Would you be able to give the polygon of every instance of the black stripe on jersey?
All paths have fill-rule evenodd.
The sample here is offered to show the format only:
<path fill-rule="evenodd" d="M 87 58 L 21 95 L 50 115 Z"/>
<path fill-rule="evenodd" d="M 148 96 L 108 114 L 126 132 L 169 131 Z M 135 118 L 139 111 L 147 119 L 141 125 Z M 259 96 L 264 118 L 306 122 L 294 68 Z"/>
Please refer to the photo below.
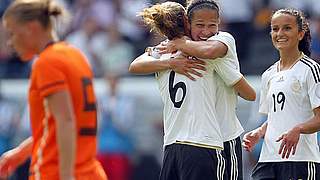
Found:
<path fill-rule="evenodd" d="M 315 71 L 318 78 L 318 82 L 320 82 L 320 70 L 318 64 L 319 66 L 319 64 L 315 62 L 314 64 L 312 61 L 310 61 L 307 57 L 303 58 L 312 65 L 313 65 Z"/>
<path fill-rule="evenodd" d="M 317 62 L 315 65 L 315 66 L 317 69 L 320 75 L 320 66 Z"/>
<path fill-rule="evenodd" d="M 318 78 L 318 82 L 320 82 L 320 70 L 318 64 L 313 64 L 315 70 Z"/>
<path fill-rule="evenodd" d="M 311 65 L 313 65 L 312 62 L 304 58 L 303 57 L 300 61 L 307 65 L 311 70 L 312 73 L 314 78 L 315 82 L 316 83 L 320 82 L 320 78 L 319 74 L 316 69 L 314 69 L 315 67 Z"/>
<path fill-rule="evenodd" d="M 313 65 L 314 68 L 318 78 L 318 82 L 320 82 L 320 73 L 319 64 L 317 62 L 313 62 L 309 60 L 311 59 L 307 57 L 303 58 L 309 63 L 312 65 Z"/>

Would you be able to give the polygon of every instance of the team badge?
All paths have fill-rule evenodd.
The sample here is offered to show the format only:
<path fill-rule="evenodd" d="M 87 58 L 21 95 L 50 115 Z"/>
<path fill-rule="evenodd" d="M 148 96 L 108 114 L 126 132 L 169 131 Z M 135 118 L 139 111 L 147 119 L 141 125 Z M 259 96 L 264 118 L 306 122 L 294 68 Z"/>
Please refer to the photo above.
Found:
<path fill-rule="evenodd" d="M 298 79 L 294 79 L 292 82 L 291 87 L 292 91 L 297 92 L 299 92 L 301 90 L 301 86 L 299 80 Z"/>

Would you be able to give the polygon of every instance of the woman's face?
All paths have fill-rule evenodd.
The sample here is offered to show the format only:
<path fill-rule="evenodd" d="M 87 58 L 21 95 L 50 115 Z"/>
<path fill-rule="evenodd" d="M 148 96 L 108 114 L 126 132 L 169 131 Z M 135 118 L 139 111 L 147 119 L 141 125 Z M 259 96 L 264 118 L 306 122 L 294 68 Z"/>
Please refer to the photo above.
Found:
<path fill-rule="evenodd" d="M 7 34 L 7 42 L 8 46 L 12 47 L 23 61 L 31 60 L 34 54 L 32 50 L 33 43 L 33 36 L 35 36 L 26 25 L 27 23 L 22 24 L 16 22 L 18 21 L 14 21 L 13 18 L 7 18 L 3 20 L 3 24 Z"/>
<path fill-rule="evenodd" d="M 271 36 L 274 47 L 280 51 L 289 51 L 293 50 L 298 49 L 298 45 L 300 40 L 302 39 L 304 35 L 304 31 L 299 31 L 299 29 L 296 21 L 296 17 L 293 16 L 288 14 L 283 14 L 279 13 L 274 15 L 273 16 L 271 20 Z"/>
<path fill-rule="evenodd" d="M 204 8 L 204 9 L 195 10 L 191 18 L 191 35 L 193 40 L 198 41 L 204 41 L 218 32 L 218 26 L 220 22 L 219 14 L 216 10 Z"/>

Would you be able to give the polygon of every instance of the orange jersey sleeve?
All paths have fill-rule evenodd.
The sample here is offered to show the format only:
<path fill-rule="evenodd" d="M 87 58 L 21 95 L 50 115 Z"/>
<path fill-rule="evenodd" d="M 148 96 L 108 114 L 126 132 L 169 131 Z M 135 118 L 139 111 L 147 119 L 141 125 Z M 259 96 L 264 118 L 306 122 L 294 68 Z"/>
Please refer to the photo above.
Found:
<path fill-rule="evenodd" d="M 36 80 L 37 85 L 40 91 L 40 95 L 43 97 L 49 96 L 48 95 L 63 89 L 68 89 L 67 75 L 64 71 L 64 70 L 61 57 L 52 55 L 47 55 L 48 57 L 44 56 L 45 60 L 41 60 L 37 62 L 35 69 L 34 67 L 35 72 Z"/>

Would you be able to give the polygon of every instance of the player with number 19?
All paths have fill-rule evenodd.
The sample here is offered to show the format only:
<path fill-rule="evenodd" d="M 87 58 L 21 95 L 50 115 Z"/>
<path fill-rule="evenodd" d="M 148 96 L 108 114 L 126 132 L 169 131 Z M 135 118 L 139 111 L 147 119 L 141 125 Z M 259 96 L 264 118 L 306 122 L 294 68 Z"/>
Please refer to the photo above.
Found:
<path fill-rule="evenodd" d="M 280 9 L 273 14 L 271 21 L 271 36 L 274 47 L 279 51 L 280 59 L 262 74 L 262 85 L 259 111 L 268 115 L 267 122 L 260 127 L 248 133 L 244 136 L 243 145 L 246 150 L 251 151 L 260 138 L 264 137 L 264 141 L 258 164 L 256 166 L 253 171 L 252 176 L 254 180 L 271 179 L 320 179 L 320 157 L 319 148 L 317 142 L 317 133 L 320 129 L 320 65 L 315 61 L 308 57 L 310 53 L 309 47 L 311 38 L 309 26 L 301 11 L 291 9 Z"/>

